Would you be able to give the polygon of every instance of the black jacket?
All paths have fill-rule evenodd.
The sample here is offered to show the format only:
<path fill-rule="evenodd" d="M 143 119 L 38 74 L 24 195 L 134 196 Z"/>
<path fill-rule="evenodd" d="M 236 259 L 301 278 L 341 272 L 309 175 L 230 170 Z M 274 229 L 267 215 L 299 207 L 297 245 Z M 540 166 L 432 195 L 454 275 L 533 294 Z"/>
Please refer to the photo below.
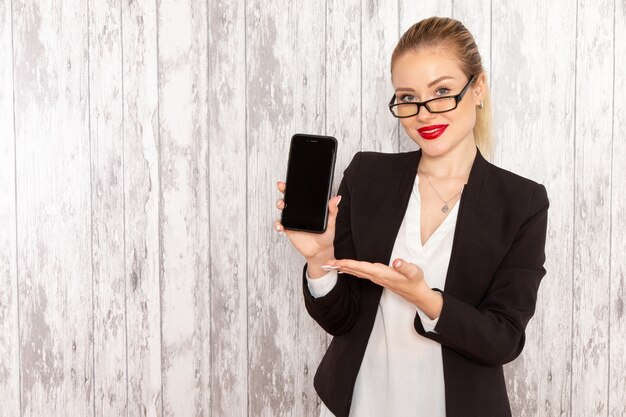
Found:
<path fill-rule="evenodd" d="M 525 327 L 534 313 L 539 284 L 546 272 L 544 268 L 548 199 L 545 186 L 490 164 L 478 150 L 460 203 L 449 266 L 444 289 L 435 289 L 443 294 L 443 308 L 434 331 L 426 333 L 417 314 L 414 323 L 416 333 L 442 344 L 447 417 L 507 417 L 511 415 L 502 366 L 521 354 L 525 339 Z M 336 259 L 354 259 L 389 264 L 394 243 L 408 204 L 421 154 L 419 150 L 403 153 L 358 152 L 345 170 L 338 191 L 342 198 L 337 219 L 334 246 Z M 303 291 L 307 311 L 324 329 L 334 337 L 316 372 L 314 386 L 321 399 L 336 417 L 348 417 L 355 382 L 374 322 L 383 288 L 367 280 L 341 273 L 335 287 L 324 297 L 314 299 L 306 286 L 306 263 L 303 269 Z"/>

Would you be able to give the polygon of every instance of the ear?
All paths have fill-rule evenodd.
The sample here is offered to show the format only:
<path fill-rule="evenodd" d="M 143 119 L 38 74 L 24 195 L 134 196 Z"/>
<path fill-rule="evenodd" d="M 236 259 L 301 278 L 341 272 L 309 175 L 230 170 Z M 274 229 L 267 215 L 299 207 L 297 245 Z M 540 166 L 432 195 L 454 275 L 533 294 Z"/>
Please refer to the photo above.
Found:
<path fill-rule="evenodd" d="M 475 105 L 478 106 L 480 102 L 484 100 L 486 96 L 487 89 L 486 76 L 483 71 L 476 79 L 471 87 L 472 94 L 472 98 Z"/>

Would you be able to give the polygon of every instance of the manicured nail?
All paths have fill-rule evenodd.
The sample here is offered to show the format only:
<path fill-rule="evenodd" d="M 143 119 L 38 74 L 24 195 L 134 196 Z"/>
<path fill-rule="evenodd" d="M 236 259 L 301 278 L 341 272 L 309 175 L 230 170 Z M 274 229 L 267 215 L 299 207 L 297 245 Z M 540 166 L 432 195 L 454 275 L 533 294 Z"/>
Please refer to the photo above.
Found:
<path fill-rule="evenodd" d="M 401 268 L 403 264 L 401 261 L 397 261 L 395 265 L 396 268 Z"/>
<path fill-rule="evenodd" d="M 278 207 L 280 203 L 281 200 L 279 199 L 277 200 L 276 201 L 276 206 Z"/>
<path fill-rule="evenodd" d="M 281 226 L 277 224 L 276 226 L 275 224 L 275 228 L 278 232 L 279 231 L 281 230 Z"/>
<path fill-rule="evenodd" d="M 339 196 L 339 197 L 336 204 L 338 206 L 341 200 L 342 196 Z"/>
<path fill-rule="evenodd" d="M 340 266 L 328 265 L 323 265 L 320 267 L 324 270 L 328 271 L 332 270 L 336 270 L 340 269 Z"/>

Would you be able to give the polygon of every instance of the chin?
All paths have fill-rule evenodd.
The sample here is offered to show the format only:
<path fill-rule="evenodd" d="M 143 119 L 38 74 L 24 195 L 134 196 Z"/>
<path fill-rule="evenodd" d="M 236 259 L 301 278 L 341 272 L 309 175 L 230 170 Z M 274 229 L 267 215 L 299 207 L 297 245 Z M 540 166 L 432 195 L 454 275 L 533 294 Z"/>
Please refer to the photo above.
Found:
<path fill-rule="evenodd" d="M 450 144 L 444 140 L 442 142 L 441 137 L 434 140 L 426 140 L 421 138 L 417 141 L 416 141 L 418 145 L 422 150 L 423 153 L 429 156 L 434 157 L 443 155 L 447 153 L 450 149 Z"/>

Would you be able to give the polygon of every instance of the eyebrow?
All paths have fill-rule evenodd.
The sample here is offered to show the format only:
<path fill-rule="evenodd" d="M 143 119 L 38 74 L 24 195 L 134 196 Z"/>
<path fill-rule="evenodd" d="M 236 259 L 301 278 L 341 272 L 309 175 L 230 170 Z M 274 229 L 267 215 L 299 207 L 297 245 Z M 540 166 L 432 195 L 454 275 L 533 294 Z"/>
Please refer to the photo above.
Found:
<path fill-rule="evenodd" d="M 432 87 L 433 85 L 443 80 L 448 79 L 454 79 L 454 77 L 448 75 L 444 75 L 444 76 L 437 78 L 439 79 L 434 80 L 428 84 L 428 88 Z M 396 91 L 416 91 L 411 88 L 405 87 L 399 87 L 401 88 L 397 88 Z"/>

